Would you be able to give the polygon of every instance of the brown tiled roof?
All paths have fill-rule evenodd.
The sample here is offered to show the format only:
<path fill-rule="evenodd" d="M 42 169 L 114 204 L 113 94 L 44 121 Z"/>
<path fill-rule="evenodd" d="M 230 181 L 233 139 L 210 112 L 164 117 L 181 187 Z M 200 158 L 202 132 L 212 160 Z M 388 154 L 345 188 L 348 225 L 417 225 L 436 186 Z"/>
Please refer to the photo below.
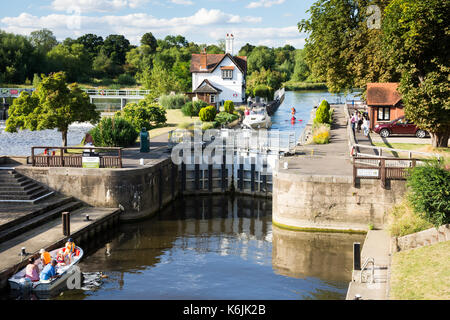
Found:
<path fill-rule="evenodd" d="M 222 90 L 212 85 L 208 79 L 206 79 L 198 86 L 199 87 L 192 92 L 195 93 L 211 93 L 216 94 L 222 92 Z"/>
<path fill-rule="evenodd" d="M 200 67 L 201 64 L 200 61 L 201 54 L 192 54 L 190 72 L 196 72 L 209 73 L 213 72 L 223 59 L 227 56 L 231 59 L 245 75 L 247 71 L 247 57 L 235 56 L 234 57 L 228 54 L 207 54 L 207 70 L 201 70 Z"/>
<path fill-rule="evenodd" d="M 367 83 L 367 92 L 366 96 L 367 100 L 367 105 L 372 106 L 394 106 L 402 100 L 401 94 L 397 91 L 398 83 Z"/>

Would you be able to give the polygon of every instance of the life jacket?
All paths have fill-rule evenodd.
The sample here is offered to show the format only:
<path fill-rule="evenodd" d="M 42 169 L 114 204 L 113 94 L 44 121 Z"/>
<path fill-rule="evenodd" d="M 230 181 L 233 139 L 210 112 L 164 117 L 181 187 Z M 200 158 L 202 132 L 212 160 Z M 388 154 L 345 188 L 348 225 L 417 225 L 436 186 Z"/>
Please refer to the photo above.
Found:
<path fill-rule="evenodd" d="M 43 252 L 41 256 L 42 258 L 43 264 L 46 265 L 52 261 L 50 260 L 52 260 L 49 252 L 44 252 L 44 254 Z"/>
<path fill-rule="evenodd" d="M 67 242 L 65 248 L 65 252 L 63 253 L 70 254 L 74 253 L 75 247 L 74 243 L 72 242 Z"/>

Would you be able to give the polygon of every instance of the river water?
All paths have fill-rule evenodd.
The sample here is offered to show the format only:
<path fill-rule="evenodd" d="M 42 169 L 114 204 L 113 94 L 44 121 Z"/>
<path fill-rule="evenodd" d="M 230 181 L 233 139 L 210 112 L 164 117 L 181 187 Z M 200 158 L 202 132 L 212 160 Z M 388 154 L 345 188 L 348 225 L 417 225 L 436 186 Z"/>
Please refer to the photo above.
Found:
<path fill-rule="evenodd" d="M 303 91 L 299 92 L 286 92 L 285 99 L 283 103 L 272 117 L 272 125 L 271 130 L 290 131 L 295 132 L 297 142 L 310 117 L 310 113 L 313 106 L 320 104 L 323 99 L 327 99 L 330 102 L 345 101 L 345 99 L 352 99 L 355 95 L 335 95 L 331 94 L 326 91 Z M 20 131 L 16 133 L 8 133 L 4 131 L 5 127 L 4 120 L 0 124 L 0 155 L 31 156 L 31 146 L 58 146 L 62 145 L 62 140 L 61 133 L 56 130 L 31 131 L 27 130 Z M 68 145 L 78 145 L 86 134 L 93 126 L 88 123 L 76 123 L 69 126 L 68 137 Z M 296 121 L 291 122 L 291 109 L 294 106 L 296 110 Z"/>
<path fill-rule="evenodd" d="M 363 235 L 301 232 L 283 230 L 272 226 L 271 212 L 272 204 L 270 200 L 247 197 L 230 198 L 226 196 L 209 197 L 191 197 L 179 200 L 152 219 L 140 222 L 123 224 L 105 240 L 86 248 L 86 256 L 79 265 L 82 271 L 88 274 L 103 272 L 105 278 L 96 280 L 97 284 L 78 290 L 67 290 L 54 299 L 153 299 L 176 300 L 183 299 L 194 300 L 201 299 L 212 300 L 256 299 L 261 300 L 344 299 L 351 276 L 352 262 L 352 243 L 364 241 Z"/>
<path fill-rule="evenodd" d="M 86 279 L 81 289 L 67 290 L 55 296 L 44 298 L 81 300 L 106 299 L 187 299 L 262 300 L 345 299 L 352 268 L 352 243 L 364 241 L 364 235 L 302 232 L 279 229 L 272 225 L 272 200 L 246 197 L 231 198 L 226 196 L 191 197 L 178 200 L 153 218 L 144 221 L 123 224 L 93 242 L 83 245 L 85 256 L 79 265 Z M 273 129 L 292 130 L 299 136 L 309 118 L 311 108 L 325 98 L 331 101 L 337 100 L 326 92 L 287 92 L 285 101 L 273 117 Z M 0 133 L 0 154 L 27 154 L 31 145 L 47 144 L 54 139 L 57 146 L 61 135 L 55 131 L 47 131 L 44 135 L 23 132 L 11 137 L 10 134 Z M 85 124 L 72 126 L 73 135 L 68 137 L 71 144 L 78 144 L 89 127 Z M 290 124 L 290 110 L 292 106 L 296 107 L 298 123 Z"/>

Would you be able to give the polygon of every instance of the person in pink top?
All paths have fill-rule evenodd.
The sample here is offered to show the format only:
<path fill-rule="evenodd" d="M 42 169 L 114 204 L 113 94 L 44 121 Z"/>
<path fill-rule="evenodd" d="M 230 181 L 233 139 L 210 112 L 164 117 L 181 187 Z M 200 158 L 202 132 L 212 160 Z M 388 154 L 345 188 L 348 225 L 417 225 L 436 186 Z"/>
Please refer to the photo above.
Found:
<path fill-rule="evenodd" d="M 247 107 L 245 111 L 245 116 L 246 116 L 250 115 L 250 111 L 248 107 Z"/>
<path fill-rule="evenodd" d="M 34 264 L 35 259 L 32 257 L 28 259 L 28 261 L 29 263 L 26 268 L 26 272 L 25 277 L 28 278 L 32 281 L 38 281 L 40 280 L 39 275 L 39 270 L 38 266 Z"/>

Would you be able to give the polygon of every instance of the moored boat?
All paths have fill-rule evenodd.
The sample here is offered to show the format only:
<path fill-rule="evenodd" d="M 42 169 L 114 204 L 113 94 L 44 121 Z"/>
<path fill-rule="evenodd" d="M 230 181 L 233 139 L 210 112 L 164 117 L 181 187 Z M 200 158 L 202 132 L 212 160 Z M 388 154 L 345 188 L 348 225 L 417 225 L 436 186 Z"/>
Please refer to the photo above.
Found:
<path fill-rule="evenodd" d="M 243 126 L 253 129 L 269 129 L 272 125 L 270 116 L 269 116 L 265 107 L 253 107 L 249 115 L 245 116 L 245 117 L 242 123 Z"/>
<path fill-rule="evenodd" d="M 10 286 L 12 290 L 20 290 L 26 288 L 36 292 L 47 292 L 61 287 L 73 273 L 76 266 L 81 259 L 84 253 L 82 249 L 78 245 L 75 249 L 75 253 L 72 257 L 71 263 L 67 265 L 60 265 L 56 266 L 56 272 L 58 277 L 50 280 L 46 280 L 32 281 L 26 278 L 25 279 L 26 268 L 24 268 L 18 272 L 8 279 Z M 39 268 L 40 273 L 44 267 L 40 258 L 36 259 L 35 263 Z M 63 249 L 65 248 L 59 248 L 50 252 L 52 259 L 56 259 L 56 256 L 59 250 Z"/>

